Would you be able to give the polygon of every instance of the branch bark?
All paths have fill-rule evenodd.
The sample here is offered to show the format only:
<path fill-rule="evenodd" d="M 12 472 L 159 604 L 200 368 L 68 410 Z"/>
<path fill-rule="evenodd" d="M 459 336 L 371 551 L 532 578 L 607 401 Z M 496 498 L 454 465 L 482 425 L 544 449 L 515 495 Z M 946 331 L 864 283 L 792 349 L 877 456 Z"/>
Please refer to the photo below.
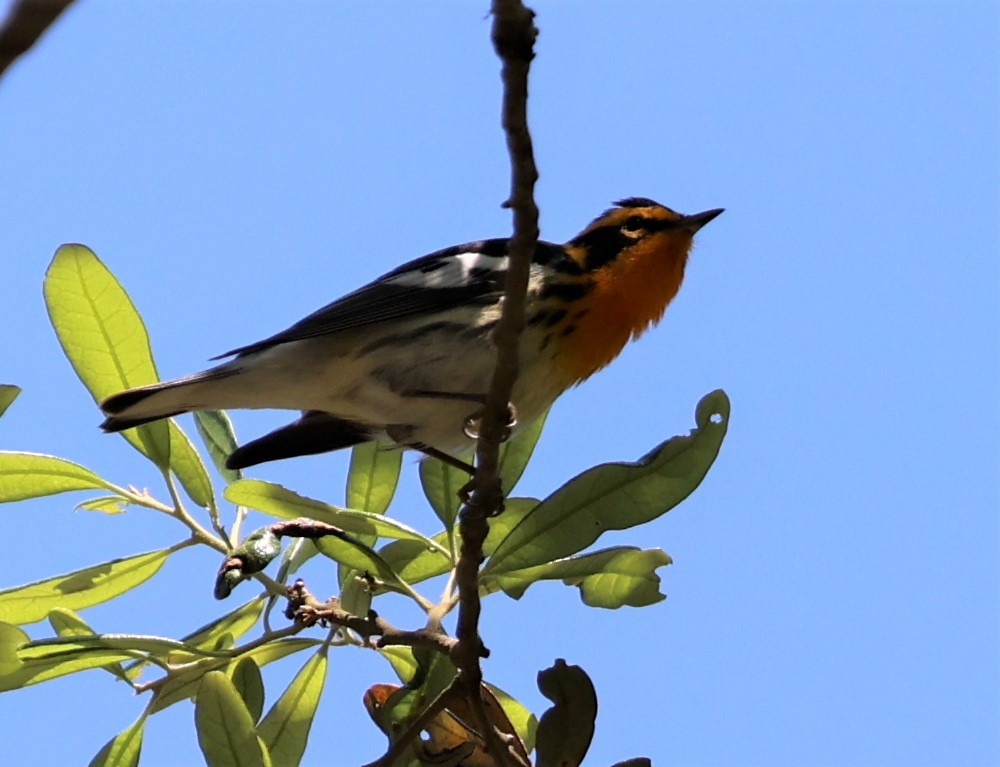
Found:
<path fill-rule="evenodd" d="M 503 99 L 502 122 L 511 159 L 511 193 L 504 205 L 513 210 L 513 233 L 508 250 L 509 258 L 501 316 L 493 336 L 497 351 L 497 360 L 480 426 L 475 473 L 471 483 L 471 496 L 460 513 L 461 555 L 455 571 L 459 593 L 459 610 L 456 631 L 458 643 L 451 653 L 458 670 L 458 681 L 477 718 L 476 724 L 486 736 L 488 750 L 500 765 L 508 760 L 506 749 L 501 748 L 484 710 L 479 690 L 483 678 L 479 659 L 489 655 L 479 636 L 480 605 L 478 572 L 484 558 L 482 546 L 488 532 L 488 518 L 502 511 L 503 495 L 499 480 L 499 447 L 507 427 L 510 397 L 518 374 L 519 339 L 524 325 L 524 312 L 530 265 L 538 239 L 538 210 L 532 193 L 538 176 L 527 121 L 528 76 L 538 30 L 533 25 L 534 13 L 519 0 L 492 0 L 493 25 L 491 34 L 494 47 L 502 62 Z"/>
<path fill-rule="evenodd" d="M 16 0 L 11 6 L 0 28 L 0 77 L 13 64 L 15 60 L 28 51 L 40 38 L 47 29 L 70 4 L 73 0 Z"/>

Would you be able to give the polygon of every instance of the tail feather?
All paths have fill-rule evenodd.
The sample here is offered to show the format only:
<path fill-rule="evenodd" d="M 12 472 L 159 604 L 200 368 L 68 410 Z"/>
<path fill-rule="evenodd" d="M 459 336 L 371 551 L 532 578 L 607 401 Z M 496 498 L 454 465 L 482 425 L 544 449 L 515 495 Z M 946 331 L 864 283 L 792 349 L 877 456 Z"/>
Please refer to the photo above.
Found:
<path fill-rule="evenodd" d="M 105 419 L 99 426 L 106 433 L 113 433 L 136 427 L 145 424 L 182 414 L 188 411 L 184 410 L 177 411 L 153 416 L 131 418 L 110 416 Z"/>
<path fill-rule="evenodd" d="M 226 466 L 231 469 L 242 469 L 265 462 L 305 455 L 311 455 L 340 449 L 373 440 L 376 436 L 371 428 L 318 411 L 307 411 L 296 421 L 237 448 L 227 459 Z"/>
<path fill-rule="evenodd" d="M 209 403 L 199 403 L 199 388 L 201 384 L 227 377 L 236 371 L 214 370 L 166 382 L 131 389 L 112 395 L 100 403 L 100 408 L 107 417 L 100 427 L 106 432 L 116 432 L 158 420 L 209 407 Z"/>

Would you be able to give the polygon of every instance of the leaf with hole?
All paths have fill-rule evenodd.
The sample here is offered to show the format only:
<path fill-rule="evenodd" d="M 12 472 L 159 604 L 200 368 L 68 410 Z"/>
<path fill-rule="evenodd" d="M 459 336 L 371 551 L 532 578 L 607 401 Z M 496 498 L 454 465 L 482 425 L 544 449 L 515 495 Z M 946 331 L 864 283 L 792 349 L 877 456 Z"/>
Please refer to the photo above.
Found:
<path fill-rule="evenodd" d="M 497 548 L 484 567 L 483 575 L 497 575 L 536 566 L 572 555 L 590 546 L 606 531 L 626 529 L 652 520 L 673 508 L 697 488 L 718 454 L 729 422 L 729 402 L 724 392 L 717 390 L 704 397 L 696 408 L 696 428 L 687 436 L 676 437 L 663 443 L 637 462 L 604 464 L 588 470 L 568 482 L 542 502 L 516 526 Z"/>

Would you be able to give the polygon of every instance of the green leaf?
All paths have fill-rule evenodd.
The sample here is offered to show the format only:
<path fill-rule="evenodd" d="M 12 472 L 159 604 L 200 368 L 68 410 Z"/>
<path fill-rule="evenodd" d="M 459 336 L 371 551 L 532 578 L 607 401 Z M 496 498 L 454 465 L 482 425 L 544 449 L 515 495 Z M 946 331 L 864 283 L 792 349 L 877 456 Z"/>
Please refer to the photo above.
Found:
<path fill-rule="evenodd" d="M 513 439 L 501 444 L 499 455 L 499 473 L 503 490 L 507 495 L 511 492 L 519 480 L 531 457 L 542 432 L 549 411 L 548 410 L 517 434 Z"/>
<path fill-rule="evenodd" d="M 132 725 L 109 741 L 91 761 L 87 767 L 138 767 L 141 751 L 147 713 L 143 712 L 140 716 Z"/>
<path fill-rule="evenodd" d="M 258 731 L 270 754 L 275 767 L 298 767 L 305 749 L 314 716 L 321 697 L 326 677 L 327 663 L 327 651 L 323 648 L 308 660 L 278 700 L 272 707 L 258 727 Z"/>
<path fill-rule="evenodd" d="M 158 378 L 153 360 L 147 331 L 133 303 L 118 281 L 91 250 L 82 245 L 62 245 L 56 252 L 45 277 L 44 294 L 49 316 L 64 351 L 76 373 L 98 403 L 113 394 L 129 388 L 156 382 Z M 171 440 L 167 423 L 160 421 L 122 432 L 122 436 L 163 470 L 169 468 Z"/>
<path fill-rule="evenodd" d="M 109 634 L 74 635 L 63 637 L 54 637 L 31 641 L 17 652 L 23 664 L 38 662 L 47 663 L 56 660 L 82 657 L 106 652 L 119 653 L 129 653 L 128 657 L 132 658 L 139 654 L 163 657 L 182 655 L 187 659 L 205 657 L 226 657 L 225 655 L 209 650 L 196 648 L 174 639 L 149 635 L 133 634 Z"/>
<path fill-rule="evenodd" d="M 88 469 L 64 459 L 35 453 L 0 451 L 0 502 L 9 502 L 73 491 L 100 489 L 115 492 L 118 488 Z"/>
<path fill-rule="evenodd" d="M 433 577 L 449 572 L 453 566 L 452 558 L 443 554 L 440 549 L 426 547 L 422 542 L 410 540 L 396 540 L 379 549 L 379 554 L 402 579 L 411 584 L 415 584 Z M 434 540 L 443 545 L 447 543 L 448 534 L 443 532 L 434 536 Z"/>
<path fill-rule="evenodd" d="M 425 495 L 446 530 L 451 530 L 454 526 L 460 507 L 458 492 L 469 480 L 469 474 L 431 457 L 421 461 L 419 468 L 420 481 Z"/>
<path fill-rule="evenodd" d="M 80 609 L 110 600 L 136 587 L 156 574 L 171 553 L 169 548 L 100 563 L 71 573 L 0 591 L 0 621 L 17 624 L 32 623 L 44 619 L 52 608 Z"/>
<path fill-rule="evenodd" d="M 111 515 L 121 514 L 125 512 L 128 501 L 121 496 L 114 495 L 110 496 L 102 496 L 90 499 L 77 504 L 74 508 L 78 510 L 95 511 Z"/>
<path fill-rule="evenodd" d="M 346 501 L 349 508 L 361 510 L 380 515 L 385 513 L 395 493 L 400 474 L 402 459 L 402 451 L 397 449 L 388 449 L 372 441 L 355 446 L 352 450 L 346 490 Z"/>
<path fill-rule="evenodd" d="M 350 509 L 343 509 L 302 496 L 279 485 L 259 480 L 244 479 L 229 485 L 223 495 L 232 503 L 256 509 L 281 519 L 293 519 L 305 517 L 332 525 L 352 534 L 367 535 L 396 539 L 411 539 L 421 541 L 432 547 L 437 545 L 412 528 L 397 521 L 377 514 Z"/>
<path fill-rule="evenodd" d="M 227 413 L 221 410 L 212 410 L 208 411 L 195 411 L 194 416 L 197 429 L 216 468 L 220 475 L 228 484 L 240 479 L 242 475 L 240 471 L 227 468 L 225 464 L 228 457 L 237 447 L 237 441 L 233 425 Z"/>
<path fill-rule="evenodd" d="M 194 650 L 205 650 L 216 652 L 230 649 L 238 638 L 242 636 L 256 624 L 266 601 L 265 597 L 259 596 L 252 599 L 228 613 L 210 622 L 181 638 L 183 645 Z M 127 665 L 126 672 L 130 677 L 136 677 L 147 664 L 145 660 Z"/>
<path fill-rule="evenodd" d="M 642 607 L 661 601 L 666 597 L 659 591 L 660 579 L 654 570 L 672 563 L 670 557 L 660 549 L 641 550 L 634 547 L 614 547 L 587 554 L 571 557 L 526 569 L 482 578 L 481 588 L 484 593 L 489 593 L 499 588 L 515 599 L 519 599 L 530 585 L 541 580 L 562 580 L 566 585 L 579 586 L 583 602 L 589 606 L 613 609 L 625 606 Z"/>
<path fill-rule="evenodd" d="M 196 698 L 195 717 L 199 745 L 209 767 L 265 767 L 269 762 L 266 753 L 259 742 L 251 715 L 231 681 L 222 672 L 212 671 L 205 675 L 200 684 Z"/>
<path fill-rule="evenodd" d="M 404 646 L 389 646 L 382 648 L 378 648 L 378 652 L 388 661 L 399 678 L 405 684 L 409 683 L 417 673 L 419 668 L 418 664 L 413 652 L 412 648 Z"/>
<path fill-rule="evenodd" d="M 382 580 L 388 586 L 404 592 L 408 591 L 408 586 L 386 561 L 375 551 L 361 542 L 354 540 L 347 540 L 328 536 L 314 540 L 317 548 L 324 556 L 355 570 L 375 576 Z"/>
<path fill-rule="evenodd" d="M 227 675 L 240 695 L 254 722 L 258 721 L 262 713 L 265 700 L 265 692 L 262 678 L 259 668 L 256 663 L 251 657 L 245 655 L 237 659 L 227 670 Z"/>
<path fill-rule="evenodd" d="M 569 665 L 559 658 L 553 666 L 538 673 L 538 687 L 543 694 L 555 704 L 542 715 L 537 730 L 537 742 L 536 767 L 576 767 L 580 765 L 589 748 L 593 736 L 597 710 L 597 699 L 595 690 L 589 676 L 578 666 Z"/>
<path fill-rule="evenodd" d="M 8 384 L 0 384 L 0 417 L 4 414 L 9 407 L 22 391 L 20 387 Z"/>
<path fill-rule="evenodd" d="M 696 410 L 697 428 L 688 436 L 674 438 L 663 443 L 637 462 L 605 464 L 592 468 L 571 480 L 541 503 L 521 521 L 498 547 L 483 569 L 483 575 L 507 573 L 546 563 L 578 552 L 588 547 L 605 531 L 625 529 L 650 521 L 675 507 L 699 485 L 718 454 L 729 420 L 729 402 L 724 392 L 718 390 L 703 397 Z"/>
<path fill-rule="evenodd" d="M 0 680 L 5 678 L 20 671 L 23 667 L 18 654 L 19 649 L 30 641 L 30 637 L 17 626 L 7 623 L 0 622 Z M 5 689 L 14 689 L 3 685 L 2 681 L 0 681 L 0 688 Z"/>
<path fill-rule="evenodd" d="M 448 540 L 447 532 L 442 531 L 431 538 L 442 547 L 431 549 L 419 541 L 403 540 L 393 541 L 379 549 L 379 553 L 399 576 L 409 584 L 415 584 L 427 579 L 449 572 L 454 565 L 452 558 L 441 553 Z M 483 545 L 484 552 L 488 557 L 519 522 L 540 502 L 536 499 L 528 498 L 508 498 L 505 502 L 505 512 L 491 520 L 489 534 Z"/>
<path fill-rule="evenodd" d="M 214 504 L 214 493 L 207 468 L 188 436 L 172 421 L 168 421 L 170 444 L 170 467 L 193 502 L 203 508 L 211 508 Z"/>

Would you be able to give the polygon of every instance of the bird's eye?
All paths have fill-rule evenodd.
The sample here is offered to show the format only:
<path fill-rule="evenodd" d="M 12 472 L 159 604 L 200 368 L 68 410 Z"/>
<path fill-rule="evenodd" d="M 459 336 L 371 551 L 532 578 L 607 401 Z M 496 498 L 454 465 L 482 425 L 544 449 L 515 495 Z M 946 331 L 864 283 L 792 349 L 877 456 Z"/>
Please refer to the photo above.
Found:
<path fill-rule="evenodd" d="M 641 216 L 630 216 L 622 225 L 622 231 L 633 235 L 640 234 L 646 229 L 646 221 Z"/>

